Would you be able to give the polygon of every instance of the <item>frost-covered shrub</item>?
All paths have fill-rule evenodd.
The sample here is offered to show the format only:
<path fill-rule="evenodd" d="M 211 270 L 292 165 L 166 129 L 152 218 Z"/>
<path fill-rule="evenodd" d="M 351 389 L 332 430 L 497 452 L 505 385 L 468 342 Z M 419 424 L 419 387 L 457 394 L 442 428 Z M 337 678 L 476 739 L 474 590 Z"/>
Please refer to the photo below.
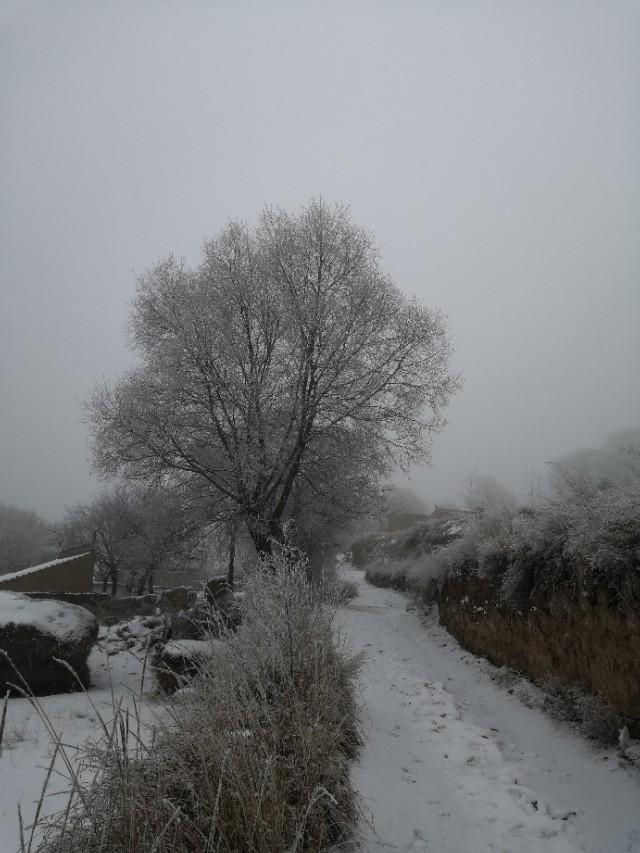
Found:
<path fill-rule="evenodd" d="M 640 602 L 640 476 L 632 466 L 628 479 L 621 483 L 603 480 L 596 482 L 574 472 L 568 472 L 556 494 L 533 510 L 523 511 L 511 516 L 505 513 L 482 512 L 468 525 L 460 539 L 446 548 L 438 558 L 446 568 L 441 577 L 470 572 L 498 580 L 498 600 L 501 605 L 525 610 L 537 595 L 552 591 L 561 591 L 572 596 L 592 596 L 601 590 L 614 606 L 627 607 Z"/>
<path fill-rule="evenodd" d="M 365 575 L 366 579 L 375 586 L 384 587 L 388 587 L 400 590 L 406 590 L 407 570 L 410 560 L 391 560 L 383 558 L 375 559 L 367 568 Z"/>
<path fill-rule="evenodd" d="M 474 515 L 464 527 L 459 538 L 431 554 L 429 570 L 436 578 L 443 579 L 450 574 L 463 574 L 469 572 L 484 576 L 492 576 L 504 570 L 505 555 L 508 548 L 511 529 L 511 519 L 502 512 L 485 511 Z"/>
<path fill-rule="evenodd" d="M 247 584 L 242 604 L 243 618 L 239 629 L 216 644 L 216 654 L 199 658 L 199 672 L 187 689 L 166 702 L 152 739 L 127 735 L 137 728 L 118 714 L 101 751 L 93 752 L 97 780 L 85 785 L 78 778 L 70 810 L 55 820 L 41 849 L 47 853 L 133 853 L 200 853 L 207 850 L 222 853 L 280 853 L 284 851 L 322 851 L 342 842 L 354 828 L 357 814 L 356 796 L 350 781 L 349 760 L 355 756 L 361 743 L 354 686 L 361 661 L 336 643 L 332 622 L 334 611 L 320 600 L 316 590 L 307 582 L 306 566 L 295 554 L 287 553 L 266 563 Z"/>
<path fill-rule="evenodd" d="M 414 559 L 422 555 L 430 553 L 453 542 L 459 537 L 473 515 L 472 513 L 452 511 L 451 515 L 426 520 L 406 529 L 389 534 L 372 535 L 358 540 L 352 545 L 352 561 L 355 566 L 366 567 L 394 562 L 399 563 L 406 559 Z"/>
<path fill-rule="evenodd" d="M 318 584 L 318 592 L 323 600 L 337 605 L 344 604 L 358 596 L 358 586 L 355 582 L 337 578 L 327 583 Z"/>
<path fill-rule="evenodd" d="M 582 587 L 604 587 L 622 604 L 629 604 L 640 600 L 640 487 L 632 485 L 626 487 L 614 487 L 597 491 L 589 496 L 584 502 L 569 503 L 564 509 L 567 533 L 563 553 L 574 562 Z"/>
<path fill-rule="evenodd" d="M 544 693 L 543 708 L 557 719 L 574 723 L 587 736 L 604 743 L 613 744 L 617 742 L 620 730 L 625 723 L 622 714 L 600 697 L 586 692 L 574 685 L 570 685 L 556 677 L 548 677 L 540 685 Z"/>
<path fill-rule="evenodd" d="M 556 471 L 557 493 L 533 509 L 516 511 L 512 505 L 487 505 L 454 528 L 430 524 L 417 526 L 414 530 L 370 541 L 370 561 L 366 575 L 374 584 L 413 591 L 428 601 L 435 597 L 438 587 L 445 579 L 473 574 L 489 579 L 496 584 L 497 602 L 502 606 L 525 611 L 533 604 L 537 596 L 559 591 L 573 597 L 591 597 L 603 593 L 612 606 L 624 608 L 640 604 L 640 451 L 629 451 L 626 456 L 628 476 L 619 480 L 594 479 L 575 471 Z"/>
<path fill-rule="evenodd" d="M 426 594 L 434 582 L 453 565 L 446 557 L 454 554 L 464 532 L 473 522 L 474 516 L 470 513 L 458 513 L 451 517 L 431 519 L 406 530 L 382 537 L 372 538 L 366 570 L 366 578 L 375 585 Z"/>

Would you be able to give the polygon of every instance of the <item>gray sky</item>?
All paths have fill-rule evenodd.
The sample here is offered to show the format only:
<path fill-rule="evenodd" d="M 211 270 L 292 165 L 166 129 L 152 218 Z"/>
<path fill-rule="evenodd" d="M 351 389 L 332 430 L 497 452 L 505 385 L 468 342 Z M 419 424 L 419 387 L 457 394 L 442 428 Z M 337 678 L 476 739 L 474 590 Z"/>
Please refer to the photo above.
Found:
<path fill-rule="evenodd" d="M 453 499 L 468 472 L 490 473 L 517 491 L 551 458 L 577 447 L 599 445 L 607 432 L 640 423 L 640 4 L 586 0 L 367 2 L 93 2 L 0 2 L 0 500 L 36 510 L 51 520 L 98 488 L 90 476 L 88 441 L 80 403 L 103 376 L 114 377 L 131 362 L 123 333 L 136 272 L 170 251 L 197 262 L 200 245 L 230 218 L 254 219 L 265 202 L 296 210 L 313 195 L 351 204 L 354 220 L 376 234 L 384 266 L 402 288 L 447 313 L 465 388 L 449 409 L 449 426 L 434 442 L 432 468 L 414 472 L 412 486 L 430 500 Z"/>

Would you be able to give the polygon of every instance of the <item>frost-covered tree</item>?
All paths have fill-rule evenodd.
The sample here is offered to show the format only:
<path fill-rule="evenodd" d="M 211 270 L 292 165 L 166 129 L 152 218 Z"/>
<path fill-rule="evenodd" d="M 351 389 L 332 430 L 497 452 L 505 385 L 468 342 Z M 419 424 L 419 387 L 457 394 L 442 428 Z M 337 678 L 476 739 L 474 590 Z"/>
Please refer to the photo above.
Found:
<path fill-rule="evenodd" d="M 124 543 L 128 524 L 129 502 L 124 489 L 115 487 L 104 492 L 90 502 L 76 504 L 66 510 L 64 519 L 57 529 L 56 536 L 61 547 L 71 547 L 83 543 L 92 543 L 95 551 L 97 576 L 102 583 L 105 593 L 110 583 L 113 596 L 117 594 L 122 572 L 125 565 L 125 552 Z"/>
<path fill-rule="evenodd" d="M 557 494 L 575 492 L 578 482 L 582 482 L 584 488 L 590 491 L 605 488 L 614 485 L 626 485 L 633 477 L 633 471 L 629 465 L 632 457 L 626 448 L 607 447 L 602 449 L 588 448 L 577 449 L 549 463 L 548 482 L 552 493 Z"/>
<path fill-rule="evenodd" d="M 181 568 L 196 547 L 205 524 L 185 493 L 156 486 L 124 485 L 120 484 L 106 490 L 91 502 L 78 504 L 68 509 L 64 520 L 58 529 L 58 538 L 61 545 L 66 546 L 91 541 L 95 549 L 98 573 L 104 592 L 110 584 L 112 594 L 116 595 L 120 584 L 133 594 L 141 594 L 146 590 L 152 591 L 157 572 Z"/>
<path fill-rule="evenodd" d="M 52 527 L 33 512 L 23 510 L 16 507 L 0 504 L 0 575 L 16 571 L 49 559 L 54 556 L 54 549 L 52 543 Z"/>
<path fill-rule="evenodd" d="M 359 466 L 351 501 L 358 503 L 394 467 L 428 456 L 430 434 L 443 425 L 443 410 L 459 382 L 449 371 L 450 348 L 442 315 L 407 298 L 380 268 L 372 238 L 350 221 L 348 210 L 313 200 L 297 217 L 283 211 L 265 210 L 255 231 L 240 223 L 232 223 L 204 246 L 203 262 L 195 270 L 169 256 L 140 277 L 130 322 L 131 341 L 140 359 L 137 367 L 113 385 L 97 389 L 90 404 L 97 467 L 105 476 L 120 473 L 140 478 L 170 476 L 200 483 L 244 521 L 258 551 L 270 553 L 272 541 L 282 542 L 297 485 L 326 481 L 327 460 L 351 454 Z"/>
<path fill-rule="evenodd" d="M 471 510 L 493 513 L 505 513 L 512 516 L 517 508 L 517 501 L 515 495 L 495 478 L 491 475 L 471 475 L 466 485 L 464 497 L 466 507 Z"/>
<path fill-rule="evenodd" d="M 349 444 L 343 448 L 343 452 L 323 452 L 321 444 L 316 450 L 318 454 L 317 464 L 306 465 L 294 485 L 287 509 L 287 534 L 307 555 L 312 573 L 316 575 L 320 574 L 328 558 L 338 550 L 346 547 L 354 531 L 354 525 L 382 508 L 382 499 L 375 480 L 370 475 L 367 463 L 363 458 L 366 448 Z"/>

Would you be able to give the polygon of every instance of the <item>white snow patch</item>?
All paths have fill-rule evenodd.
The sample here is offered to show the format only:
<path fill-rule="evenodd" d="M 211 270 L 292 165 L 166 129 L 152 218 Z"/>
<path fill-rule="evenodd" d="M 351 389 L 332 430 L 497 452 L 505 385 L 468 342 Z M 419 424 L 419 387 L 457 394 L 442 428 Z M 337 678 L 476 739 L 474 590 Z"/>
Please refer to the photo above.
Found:
<path fill-rule="evenodd" d="M 12 625 L 32 625 L 39 630 L 49 634 L 61 642 L 73 641 L 86 633 L 87 628 L 96 621 L 94 615 L 89 611 L 82 607 L 53 600 L 32 599 L 23 594 L 10 592 L 0 592 L 0 628 Z"/>
<path fill-rule="evenodd" d="M 221 641 L 211 640 L 177 640 L 168 642 L 163 649 L 163 658 L 209 657 L 215 653 L 217 647 L 222 645 Z"/>

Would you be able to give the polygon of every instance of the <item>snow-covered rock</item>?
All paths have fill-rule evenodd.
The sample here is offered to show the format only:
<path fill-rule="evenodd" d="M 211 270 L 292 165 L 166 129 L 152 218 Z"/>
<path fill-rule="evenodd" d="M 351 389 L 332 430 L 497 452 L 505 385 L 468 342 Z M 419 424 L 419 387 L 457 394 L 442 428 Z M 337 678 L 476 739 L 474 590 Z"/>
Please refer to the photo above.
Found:
<path fill-rule="evenodd" d="M 144 657 L 146 650 L 166 640 L 168 629 L 168 617 L 161 615 L 145 615 L 134 617 L 128 621 L 105 627 L 101 636 L 101 642 L 106 651 L 107 655 L 112 656 L 124 650 L 128 650 Z"/>
<path fill-rule="evenodd" d="M 87 687 L 89 683 L 88 656 L 98 636 L 98 624 L 93 614 L 82 607 L 52 600 L 34 600 L 20 593 L 0 592 L 0 650 L 5 653 L 0 656 L 0 690 L 6 690 L 8 684 L 16 684 L 24 688 L 26 684 L 37 695 L 66 692 L 80 688 L 80 682 Z M 66 661 L 72 669 L 73 673 L 56 660 Z"/>
<path fill-rule="evenodd" d="M 216 654 L 223 645 L 223 641 L 212 638 L 202 640 L 188 639 L 174 640 L 156 648 L 153 659 L 154 674 L 159 687 L 166 693 L 173 693 L 194 677 L 206 659 Z"/>

